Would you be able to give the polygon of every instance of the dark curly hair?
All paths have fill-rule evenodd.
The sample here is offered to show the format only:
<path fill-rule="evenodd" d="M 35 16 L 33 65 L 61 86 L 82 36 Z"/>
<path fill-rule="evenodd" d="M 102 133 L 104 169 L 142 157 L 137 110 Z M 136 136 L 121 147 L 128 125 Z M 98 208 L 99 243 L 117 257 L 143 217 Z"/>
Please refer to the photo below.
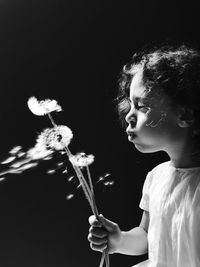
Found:
<path fill-rule="evenodd" d="M 170 100 L 170 104 L 174 106 L 180 106 L 184 108 L 192 110 L 194 115 L 194 134 L 197 135 L 200 141 L 200 61 L 200 51 L 185 44 L 177 45 L 165 45 L 150 47 L 145 47 L 133 55 L 130 61 L 124 66 L 119 79 L 119 90 L 117 100 L 117 105 L 119 117 L 123 125 L 126 124 L 125 119 L 126 114 L 130 111 L 129 94 L 130 85 L 135 73 L 137 72 L 138 68 L 142 68 L 143 74 L 143 83 L 149 96 L 149 99 L 153 98 L 158 92 L 159 90 L 164 92 Z"/>

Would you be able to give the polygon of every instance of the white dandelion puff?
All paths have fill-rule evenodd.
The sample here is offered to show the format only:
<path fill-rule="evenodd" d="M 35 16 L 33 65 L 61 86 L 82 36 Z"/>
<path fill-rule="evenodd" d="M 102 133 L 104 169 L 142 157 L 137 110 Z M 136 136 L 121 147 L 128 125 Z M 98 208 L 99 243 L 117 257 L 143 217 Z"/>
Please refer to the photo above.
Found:
<path fill-rule="evenodd" d="M 87 155 L 83 152 L 82 152 L 80 153 L 79 153 L 70 157 L 69 158 L 69 159 L 72 164 L 72 165 L 80 167 L 84 167 L 88 166 L 93 163 L 94 159 L 94 155 L 90 154 L 91 155 Z"/>
<path fill-rule="evenodd" d="M 46 129 L 38 136 L 37 143 L 43 145 L 47 148 L 58 150 L 64 150 L 70 144 L 72 137 L 73 139 L 73 134 L 70 128 L 66 126 L 62 125 L 58 125 L 60 126 L 56 126 L 53 128 L 48 128 Z"/>
<path fill-rule="evenodd" d="M 32 96 L 34 97 L 30 97 L 27 103 L 28 105 L 28 107 L 32 113 L 38 116 L 42 116 L 50 113 L 54 111 L 58 112 L 62 111 L 62 109 L 60 105 L 59 106 L 56 100 L 54 100 L 48 99 L 40 101 L 38 101 L 36 97 Z"/>

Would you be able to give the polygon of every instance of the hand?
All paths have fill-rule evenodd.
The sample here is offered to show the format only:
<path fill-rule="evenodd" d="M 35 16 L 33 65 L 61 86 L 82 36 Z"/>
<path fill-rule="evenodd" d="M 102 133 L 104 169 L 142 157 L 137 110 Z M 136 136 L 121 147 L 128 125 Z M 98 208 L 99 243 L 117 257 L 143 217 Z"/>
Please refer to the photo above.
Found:
<path fill-rule="evenodd" d="M 108 248 L 108 251 L 110 254 L 116 252 L 121 243 L 122 235 L 121 231 L 118 225 L 115 223 L 107 219 L 102 215 L 99 215 L 97 219 L 94 215 L 93 215 L 89 217 L 89 222 L 91 226 L 89 230 L 88 241 L 89 239 L 90 245 L 90 246 L 93 250 L 103 252 L 104 249 Z"/>

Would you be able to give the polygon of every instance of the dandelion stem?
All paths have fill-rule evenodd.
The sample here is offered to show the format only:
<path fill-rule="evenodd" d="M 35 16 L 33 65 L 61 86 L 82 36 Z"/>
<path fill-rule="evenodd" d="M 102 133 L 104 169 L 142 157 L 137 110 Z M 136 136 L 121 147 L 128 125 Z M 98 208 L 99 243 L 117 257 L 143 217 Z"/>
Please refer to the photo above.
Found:
<path fill-rule="evenodd" d="M 86 197 L 90 205 L 93 212 L 94 214 L 94 208 L 93 201 L 91 196 L 91 192 L 86 181 L 85 180 L 85 179 L 82 174 L 81 172 L 80 174 L 80 169 L 72 164 L 73 167 L 76 173 L 80 183 L 82 187 Z"/>
<path fill-rule="evenodd" d="M 94 215 L 95 215 L 97 219 L 99 216 L 99 215 L 95 201 L 94 189 L 93 186 L 90 171 L 88 166 L 86 166 L 87 174 L 89 182 L 89 186 L 80 168 L 72 164 L 72 166 L 83 189 L 83 191 L 89 203 Z M 102 254 L 100 265 L 99 267 L 103 267 L 104 262 L 105 260 L 106 267 L 110 267 L 108 250 L 106 249 L 105 249 Z M 48 113 L 48 116 L 51 122 L 54 127 L 57 127 L 57 125 L 53 119 L 50 113 Z M 69 159 L 72 155 L 73 156 L 71 152 L 68 147 L 65 147 L 65 151 L 67 154 L 67 155 Z M 0 173 L 0 176 L 4 174 L 6 173 Z"/>
<path fill-rule="evenodd" d="M 88 178 L 91 191 L 92 198 L 94 209 L 94 214 L 97 218 L 99 214 L 97 208 L 95 201 L 96 203 L 95 198 L 94 190 L 93 186 L 90 172 L 88 164 L 86 167 Z"/>
<path fill-rule="evenodd" d="M 47 113 L 48 116 L 53 126 L 56 127 L 57 125 L 53 119 L 53 118 L 50 113 Z"/>
<path fill-rule="evenodd" d="M 92 193 L 89 187 L 87 182 L 84 177 L 84 176 L 81 171 L 76 165 L 75 167 L 72 163 L 72 166 L 74 169 L 81 185 L 85 194 L 86 197 L 89 203 L 94 214 L 96 213 L 96 209 L 94 203 Z M 68 147 L 65 147 L 65 150 L 67 154 L 67 155 L 69 159 L 72 155 L 72 154 Z"/>
<path fill-rule="evenodd" d="M 103 251 L 101 258 L 101 259 L 99 267 L 103 267 L 104 261 L 105 259 L 105 255 Z"/>

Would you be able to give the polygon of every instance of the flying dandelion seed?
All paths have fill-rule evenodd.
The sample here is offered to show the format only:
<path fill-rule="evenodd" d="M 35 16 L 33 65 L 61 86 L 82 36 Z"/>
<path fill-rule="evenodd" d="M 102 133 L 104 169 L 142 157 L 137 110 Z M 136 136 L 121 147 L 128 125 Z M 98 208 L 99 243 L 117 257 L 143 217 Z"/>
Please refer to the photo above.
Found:
<path fill-rule="evenodd" d="M 50 169 L 52 170 L 48 170 L 46 173 L 50 175 L 55 174 L 56 170 L 55 172 L 55 169 Z"/>
<path fill-rule="evenodd" d="M 110 173 L 106 173 L 105 175 L 99 177 L 99 178 L 96 183 L 96 184 L 100 182 L 104 182 L 107 178 L 108 177 L 112 175 Z"/>
<path fill-rule="evenodd" d="M 43 160 L 48 161 L 46 160 L 50 160 L 54 157 L 50 156 L 46 156 L 48 157 L 44 157 Z"/>
<path fill-rule="evenodd" d="M 1 177 L 0 180 L 0 182 L 6 179 L 4 178 L 6 177 Z"/>
<path fill-rule="evenodd" d="M 111 186 L 114 185 L 115 181 L 114 183 L 114 180 L 111 180 L 110 183 Z"/>
<path fill-rule="evenodd" d="M 106 186 L 110 186 L 114 185 L 114 181 L 112 180 L 110 181 L 105 181 L 103 184 Z"/>
<path fill-rule="evenodd" d="M 66 198 L 67 200 L 71 200 L 74 196 L 75 195 L 71 193 L 67 195 Z"/>
<path fill-rule="evenodd" d="M 82 184 L 80 184 L 75 188 L 78 189 L 82 187 Z"/>
<path fill-rule="evenodd" d="M 68 177 L 67 181 L 68 179 L 68 182 L 71 182 L 74 178 L 74 176 L 69 176 L 71 177 Z"/>
<path fill-rule="evenodd" d="M 68 173 L 68 170 L 66 169 L 63 171 L 62 172 L 63 174 Z"/>
<path fill-rule="evenodd" d="M 96 184 L 104 180 L 105 178 L 102 176 L 100 176 L 96 183 Z"/>
<path fill-rule="evenodd" d="M 17 157 L 22 157 L 26 155 L 26 153 L 24 152 L 19 152 L 18 154 L 17 152 Z"/>
<path fill-rule="evenodd" d="M 111 175 L 110 173 L 106 173 L 104 176 L 105 178 Z"/>
<path fill-rule="evenodd" d="M 22 148 L 21 146 L 14 146 L 9 152 L 10 154 L 14 154 L 14 155 L 18 153 Z"/>
<path fill-rule="evenodd" d="M 10 169 L 9 168 L 8 173 L 15 174 L 21 174 L 23 171 L 20 169 Z"/>
<path fill-rule="evenodd" d="M 9 157 L 0 163 L 3 164 L 8 164 L 14 161 L 16 158 L 15 156 L 11 156 Z"/>
<path fill-rule="evenodd" d="M 59 167 L 63 166 L 64 162 L 60 162 L 56 164 L 57 166 L 58 167 Z"/>
<path fill-rule="evenodd" d="M 11 167 L 14 168 L 19 168 L 23 165 L 30 162 L 30 159 L 23 159 L 25 160 L 18 161 L 12 164 Z"/>
<path fill-rule="evenodd" d="M 28 163 L 30 164 L 26 164 L 19 168 L 17 171 L 24 171 L 37 166 L 39 164 L 37 163 Z"/>

